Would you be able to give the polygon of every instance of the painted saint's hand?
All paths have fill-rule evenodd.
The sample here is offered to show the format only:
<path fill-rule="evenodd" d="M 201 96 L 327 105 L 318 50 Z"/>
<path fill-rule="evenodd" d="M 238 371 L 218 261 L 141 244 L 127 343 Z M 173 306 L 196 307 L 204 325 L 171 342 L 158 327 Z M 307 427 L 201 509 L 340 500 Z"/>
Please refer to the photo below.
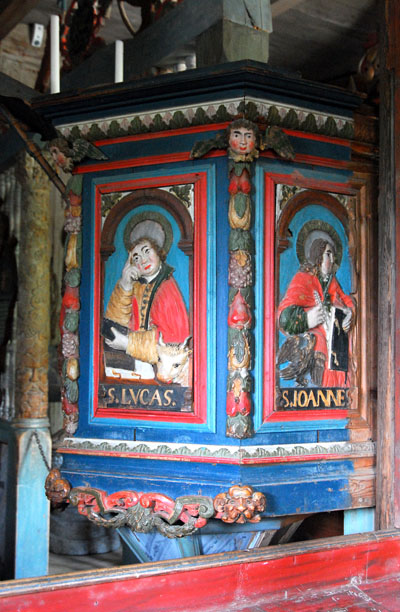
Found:
<path fill-rule="evenodd" d="M 343 319 L 342 326 L 344 331 L 347 332 L 349 331 L 352 323 L 353 313 L 351 309 L 347 308 L 343 310 L 346 314 L 345 318 Z"/>
<path fill-rule="evenodd" d="M 325 317 L 323 308 L 322 304 L 318 304 L 310 309 L 307 313 L 307 319 L 308 329 L 311 329 L 320 325 L 324 323 Z"/>
<path fill-rule="evenodd" d="M 128 258 L 124 266 L 122 273 L 121 278 L 119 282 L 122 288 L 123 289 L 128 292 L 132 290 L 134 282 L 139 278 L 140 274 L 138 269 L 135 264 L 130 261 L 130 258 Z"/>
<path fill-rule="evenodd" d="M 126 351 L 128 344 L 128 336 L 120 332 L 113 327 L 111 327 L 111 331 L 112 331 L 114 335 L 114 339 L 112 340 L 106 338 L 105 343 L 112 348 L 117 350 Z"/>

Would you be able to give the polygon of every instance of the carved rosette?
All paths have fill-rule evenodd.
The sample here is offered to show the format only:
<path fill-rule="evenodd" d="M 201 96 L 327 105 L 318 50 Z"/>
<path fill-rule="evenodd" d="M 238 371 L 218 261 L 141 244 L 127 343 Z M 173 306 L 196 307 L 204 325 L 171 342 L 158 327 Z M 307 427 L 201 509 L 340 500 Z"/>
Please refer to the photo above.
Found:
<path fill-rule="evenodd" d="M 58 469 L 51 469 L 45 484 L 46 495 L 53 505 L 60 507 L 69 503 L 77 508 L 79 513 L 99 526 L 117 528 L 128 526 L 133 532 L 147 533 L 155 529 L 164 536 L 171 538 L 183 537 L 194 533 L 199 529 L 205 526 L 210 518 L 219 519 L 227 523 L 235 523 L 258 522 L 266 506 L 265 496 L 260 492 L 254 492 L 253 487 L 235 485 L 229 489 L 228 493 L 221 493 L 213 499 L 206 496 L 184 496 L 174 499 L 160 493 L 147 493 L 132 491 L 121 491 L 108 495 L 104 490 L 88 487 L 71 488 L 67 480 L 63 479 Z"/>
<path fill-rule="evenodd" d="M 66 480 L 62 478 L 60 471 L 56 468 L 50 469 L 50 471 L 46 479 L 45 484 L 45 490 L 46 496 L 51 502 L 53 507 L 57 507 L 65 505 L 69 500 L 69 495 L 71 488 L 70 484 Z"/>
<path fill-rule="evenodd" d="M 254 491 L 249 485 L 242 486 L 235 485 L 230 488 L 228 492 L 217 495 L 214 500 L 215 518 L 227 523 L 237 523 L 242 524 L 248 522 L 252 523 L 259 522 L 261 518 L 260 513 L 264 512 L 266 508 L 266 499 L 264 494 L 258 491 Z"/>
<path fill-rule="evenodd" d="M 78 403 L 79 393 L 78 389 L 79 367 L 79 336 L 78 332 L 80 308 L 81 252 L 81 226 L 82 178 L 74 175 L 68 182 L 66 187 L 68 199 L 68 203 L 65 212 L 64 228 L 67 235 L 64 257 L 65 268 L 64 279 L 64 289 L 60 314 L 62 365 L 62 404 L 64 416 L 63 427 L 67 435 L 73 435 L 77 429 L 78 419 Z"/>

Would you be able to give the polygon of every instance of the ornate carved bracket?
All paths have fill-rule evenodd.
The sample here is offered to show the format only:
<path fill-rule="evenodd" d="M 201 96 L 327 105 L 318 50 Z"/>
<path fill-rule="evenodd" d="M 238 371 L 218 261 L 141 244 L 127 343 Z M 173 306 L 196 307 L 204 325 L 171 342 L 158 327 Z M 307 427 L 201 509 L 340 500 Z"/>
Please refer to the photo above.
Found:
<path fill-rule="evenodd" d="M 69 483 L 61 475 L 58 469 L 51 469 L 45 484 L 46 495 L 53 505 L 58 506 L 69 503 L 77 507 L 78 512 L 99 526 L 118 528 L 125 526 L 136 532 L 147 533 L 155 529 L 165 536 L 171 538 L 183 537 L 192 534 L 206 525 L 210 518 L 220 519 L 227 523 L 257 522 L 261 519 L 259 513 L 266 509 L 266 497 L 260 492 L 254 492 L 250 486 L 232 486 L 227 493 L 221 493 L 214 499 L 204 496 L 182 496 L 175 500 L 160 493 L 147 493 L 132 491 L 121 491 L 108 495 L 104 490 L 88 487 L 71 488 Z"/>

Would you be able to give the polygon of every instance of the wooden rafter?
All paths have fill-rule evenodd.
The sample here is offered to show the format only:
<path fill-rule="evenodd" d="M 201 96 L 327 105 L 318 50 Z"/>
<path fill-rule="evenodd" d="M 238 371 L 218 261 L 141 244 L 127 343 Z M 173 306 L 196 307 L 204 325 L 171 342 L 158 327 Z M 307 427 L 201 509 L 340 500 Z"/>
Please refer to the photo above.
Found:
<path fill-rule="evenodd" d="M 39 2 L 39 0 L 3 0 L 0 4 L 0 40 L 6 37 L 9 32 L 33 9 L 34 9 Z"/>
<path fill-rule="evenodd" d="M 222 20 L 228 20 L 236 24 L 246 26 L 251 30 L 256 29 L 270 31 L 270 19 L 269 4 L 263 0 L 200 0 L 185 0 L 171 11 L 133 38 L 125 41 L 125 80 L 135 78 L 160 62 L 178 49 L 193 41 L 201 34 Z M 113 82 L 114 70 L 114 56 L 115 50 L 113 44 L 101 49 L 62 79 L 62 89 L 80 87 L 84 82 L 87 87 L 101 83 Z"/>
<path fill-rule="evenodd" d="M 17 97 L 26 100 L 30 101 L 32 98 L 41 96 L 38 92 L 26 85 L 8 75 L 4 73 L 0 72 L 0 89 L 1 95 L 12 97 Z"/>
<path fill-rule="evenodd" d="M 304 0 L 275 0 L 275 2 L 271 2 L 271 10 L 272 18 L 275 18 L 293 8 Z"/>

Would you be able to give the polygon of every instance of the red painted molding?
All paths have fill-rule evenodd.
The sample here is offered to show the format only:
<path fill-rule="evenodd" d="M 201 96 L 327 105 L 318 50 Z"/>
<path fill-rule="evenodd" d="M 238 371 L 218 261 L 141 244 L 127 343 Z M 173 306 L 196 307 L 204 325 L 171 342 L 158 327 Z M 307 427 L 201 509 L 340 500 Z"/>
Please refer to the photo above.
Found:
<path fill-rule="evenodd" d="M 122 136 L 109 139 L 101 139 L 94 142 L 95 146 L 105 146 L 113 144 L 118 144 L 126 142 L 138 142 L 148 140 L 163 138 L 169 138 L 172 136 L 178 136 L 186 134 L 201 133 L 226 129 L 230 122 L 222 122 L 222 123 L 202 125 L 156 132 L 152 132 L 141 134 Z"/>
<path fill-rule="evenodd" d="M 180 610 L 191 612 L 233 609 L 242 611 L 256 608 L 270 612 L 276 610 L 298 610 L 316 612 L 333 607 L 321 608 L 319 602 L 336 594 L 342 599 L 356 590 L 359 597 L 352 601 L 366 606 L 353 609 L 373 609 L 398 610 L 398 579 L 400 572 L 400 537 L 398 532 L 392 531 L 326 539 L 247 551 L 233 552 L 169 561 L 57 576 L 2 582 L 0 588 L 1 612 L 36 612 L 41 609 L 56 612 L 64 611 L 67 597 L 68 607 L 76 612 L 85 612 L 95 606 L 98 611 L 117 612 L 133 608 L 136 612 L 176 612 Z M 379 592 L 381 604 L 373 600 L 374 607 L 367 607 L 368 593 Z M 397 583 L 397 589 L 385 589 L 384 585 Z"/>
<path fill-rule="evenodd" d="M 188 127 L 148 133 L 107 138 L 101 139 L 94 141 L 94 145 L 98 147 L 127 142 L 138 142 L 148 140 L 163 138 L 168 138 L 172 136 L 178 136 L 186 134 L 191 134 L 222 130 L 227 128 L 231 121 Z M 343 146 L 350 148 L 352 143 L 349 140 L 338 137 L 332 137 L 304 132 L 296 130 L 281 128 L 288 135 L 306 140 L 311 140 Z"/>
<path fill-rule="evenodd" d="M 78 449 L 59 447 L 56 452 L 63 454 L 85 455 L 113 457 L 114 458 L 121 457 L 131 459 L 152 459 L 166 461 L 182 461 L 186 463 L 205 463 L 235 465 L 260 465 L 290 463 L 316 462 L 325 461 L 352 460 L 357 458 L 354 454 L 348 453 L 340 453 L 278 456 L 274 457 L 256 457 L 230 458 L 215 456 L 206 457 L 198 456 L 158 454 L 149 452 L 145 453 L 141 453 L 133 451 L 120 452 L 116 451 L 85 449 Z"/>
<path fill-rule="evenodd" d="M 263 422 L 268 423 L 323 420 L 335 420 L 348 418 L 356 411 L 347 409 L 305 410 L 275 411 L 275 318 L 275 294 L 277 290 L 276 284 L 278 280 L 275 276 L 275 241 L 279 238 L 275 226 L 275 189 L 277 184 L 281 183 L 321 191 L 321 199 L 329 203 L 335 199 L 328 193 L 333 191 L 348 194 L 352 194 L 352 189 L 349 185 L 323 181 L 308 180 L 294 174 L 290 175 L 265 173 L 264 178 L 264 285 L 266 289 L 264 295 L 264 359 Z M 303 198 L 307 192 L 302 192 L 293 198 L 293 200 Z M 341 220 L 344 225 L 346 220 L 343 212 Z"/>
<path fill-rule="evenodd" d="M 149 188 L 194 183 L 194 201 L 196 225 L 194 231 L 193 290 L 193 336 L 195 349 L 193 358 L 194 372 L 193 380 L 194 404 L 194 412 L 170 413 L 152 410 L 131 410 L 120 408 L 107 409 L 98 406 L 98 397 L 97 392 L 100 380 L 99 368 L 95 365 L 93 373 L 93 415 L 97 418 L 109 418 L 178 423 L 204 424 L 207 420 L 207 370 L 201 362 L 200 346 L 203 352 L 207 350 L 207 208 L 207 174 L 203 172 L 189 173 L 170 176 L 160 176 L 143 179 L 133 179 L 96 185 L 95 202 L 95 255 L 94 266 L 95 272 L 93 322 L 94 339 L 93 346 L 93 364 L 100 364 L 100 343 L 101 281 L 101 195 L 107 193 L 135 191 Z"/>
<path fill-rule="evenodd" d="M 75 169 L 74 174 L 85 174 L 103 171 L 129 168 L 149 166 L 157 164 L 180 163 L 193 160 L 191 160 L 189 151 L 185 151 L 154 156 L 148 156 L 137 158 L 131 158 L 111 162 L 107 161 L 78 167 Z M 293 161 L 297 163 L 320 166 L 330 168 L 347 170 L 349 165 L 348 162 L 334 159 L 315 156 L 302 154 L 296 154 Z M 212 151 L 204 155 L 204 159 L 225 156 L 227 151 L 222 150 L 220 151 Z M 270 151 L 260 153 L 260 157 L 279 159 L 277 155 Z"/>

